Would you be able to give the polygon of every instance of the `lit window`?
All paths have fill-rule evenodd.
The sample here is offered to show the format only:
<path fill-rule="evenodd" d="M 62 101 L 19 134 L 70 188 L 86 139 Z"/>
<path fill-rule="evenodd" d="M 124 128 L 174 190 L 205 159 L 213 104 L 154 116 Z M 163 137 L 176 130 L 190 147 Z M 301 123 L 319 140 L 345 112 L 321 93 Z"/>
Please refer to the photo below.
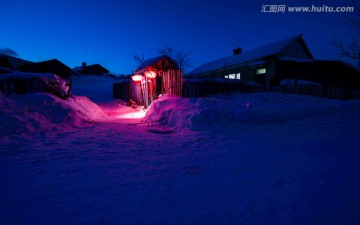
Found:
<path fill-rule="evenodd" d="M 256 72 L 256 74 L 265 74 L 266 72 L 266 68 L 260 68 L 262 69 L 257 69 Z"/>
<path fill-rule="evenodd" d="M 235 74 L 229 74 L 228 77 L 229 75 L 229 79 L 235 79 Z"/>
<path fill-rule="evenodd" d="M 230 77 L 227 75 L 226 74 L 225 79 L 228 79 Z"/>
<path fill-rule="evenodd" d="M 236 79 L 240 80 L 241 78 L 241 77 L 240 73 L 237 73 L 236 75 Z"/>

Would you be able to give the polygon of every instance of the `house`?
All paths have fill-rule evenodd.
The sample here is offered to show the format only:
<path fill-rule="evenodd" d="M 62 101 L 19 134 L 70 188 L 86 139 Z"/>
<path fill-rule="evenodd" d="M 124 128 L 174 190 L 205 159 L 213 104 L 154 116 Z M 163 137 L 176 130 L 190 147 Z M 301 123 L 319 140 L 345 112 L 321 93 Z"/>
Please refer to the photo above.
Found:
<path fill-rule="evenodd" d="M 161 55 L 156 57 L 148 59 L 139 65 L 135 72 L 128 81 L 114 83 L 113 90 L 113 94 L 114 98 L 118 98 L 126 100 L 130 100 L 134 101 L 138 104 L 147 107 L 161 94 L 168 94 L 182 96 L 183 74 L 178 65 L 172 58 L 166 55 Z"/>
<path fill-rule="evenodd" d="M 302 34 L 278 41 L 244 52 L 239 48 L 235 49 L 232 56 L 221 58 L 201 65 L 189 73 L 186 77 L 193 78 L 218 77 L 237 80 L 246 80 L 255 82 L 264 85 L 268 87 L 278 85 L 281 79 L 302 79 L 320 83 L 325 85 L 329 85 L 345 87 L 360 88 L 360 76 L 358 71 L 350 65 L 339 61 L 326 61 L 315 60 L 304 39 Z"/>
<path fill-rule="evenodd" d="M 20 66 L 29 64 L 33 63 L 33 62 L 26 60 L 21 59 L 16 57 L 4 54 L 0 54 L 0 67 L 9 69 L 12 70 L 17 70 Z M 5 70 L 7 69 L 3 69 Z"/>
<path fill-rule="evenodd" d="M 136 74 L 141 74 L 146 76 L 147 72 L 150 72 L 156 76 L 152 80 L 152 87 L 150 91 L 153 94 L 149 94 L 151 100 L 162 94 L 166 93 L 171 94 L 180 95 L 180 90 L 177 90 L 175 87 L 181 86 L 180 81 L 182 82 L 182 77 L 183 75 L 179 68 L 178 64 L 170 57 L 166 55 L 159 55 L 161 56 L 154 57 L 147 60 L 140 64 L 136 70 Z"/>
<path fill-rule="evenodd" d="M 64 79 L 70 79 L 71 74 L 72 70 L 67 66 L 58 60 L 56 59 L 50 59 L 52 60 L 41 61 L 43 62 L 32 63 L 24 65 L 18 66 L 18 70 L 23 72 L 42 73 L 50 73 L 55 74 L 59 76 Z"/>
<path fill-rule="evenodd" d="M 85 64 L 87 63 L 83 62 L 81 67 L 77 67 L 76 70 L 79 74 L 84 75 L 96 75 L 100 76 L 109 74 L 109 70 L 108 70 L 102 66 L 98 64 L 87 65 Z"/>

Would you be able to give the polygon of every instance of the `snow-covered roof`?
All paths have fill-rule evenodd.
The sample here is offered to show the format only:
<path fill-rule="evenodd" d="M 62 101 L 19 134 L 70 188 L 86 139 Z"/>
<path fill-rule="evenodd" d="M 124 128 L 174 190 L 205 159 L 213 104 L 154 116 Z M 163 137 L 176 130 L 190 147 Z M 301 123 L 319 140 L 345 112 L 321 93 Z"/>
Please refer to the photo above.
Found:
<path fill-rule="evenodd" d="M 271 43 L 236 55 L 226 57 L 211 61 L 207 63 L 201 65 L 192 71 L 188 74 L 189 76 L 201 74 L 208 72 L 213 71 L 227 67 L 233 66 L 239 64 L 245 63 L 246 62 L 257 61 L 269 56 L 275 55 L 282 51 L 285 48 L 292 43 L 297 40 L 302 39 L 302 34 Z"/>
<path fill-rule="evenodd" d="M 169 56 L 165 55 L 159 55 L 161 56 L 154 57 L 147 60 L 140 65 L 137 69 L 137 71 L 142 70 L 148 67 L 150 67 L 162 60 L 166 59 L 176 67 L 178 67 L 177 63 L 171 58 Z"/>
<path fill-rule="evenodd" d="M 313 62 L 316 60 L 311 59 L 299 58 L 288 57 L 284 57 L 280 59 L 283 61 L 288 61 L 303 62 Z M 318 60 L 316 61 L 321 61 L 322 60 Z"/>

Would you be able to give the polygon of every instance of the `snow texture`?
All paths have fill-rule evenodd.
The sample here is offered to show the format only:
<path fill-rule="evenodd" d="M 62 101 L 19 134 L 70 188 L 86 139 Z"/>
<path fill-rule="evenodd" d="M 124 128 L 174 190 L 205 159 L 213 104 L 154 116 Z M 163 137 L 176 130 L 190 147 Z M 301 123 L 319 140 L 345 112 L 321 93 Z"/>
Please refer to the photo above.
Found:
<path fill-rule="evenodd" d="M 314 97 L 273 93 L 243 94 L 237 93 L 216 95 L 205 98 L 181 98 L 173 96 L 164 96 L 155 101 L 146 112 L 140 108 L 133 109 L 121 101 L 109 101 L 106 90 L 100 92 L 109 80 L 90 85 L 91 78 L 73 88 L 79 95 L 82 86 L 88 86 L 89 97 L 74 95 L 66 101 L 48 94 L 39 94 L 0 96 L 0 181 L 0 224 L 67 224 L 142 224 L 146 225 L 173 224 L 177 225 L 192 224 L 360 224 L 360 138 L 360 101 L 340 101 Z M 91 101 L 91 90 L 102 94 L 96 102 Z"/>
<path fill-rule="evenodd" d="M 280 81 L 280 85 L 297 85 L 295 84 L 302 85 L 309 85 L 313 86 L 314 85 L 318 86 L 322 86 L 322 84 L 306 80 L 302 80 L 288 79 L 284 79 Z"/>

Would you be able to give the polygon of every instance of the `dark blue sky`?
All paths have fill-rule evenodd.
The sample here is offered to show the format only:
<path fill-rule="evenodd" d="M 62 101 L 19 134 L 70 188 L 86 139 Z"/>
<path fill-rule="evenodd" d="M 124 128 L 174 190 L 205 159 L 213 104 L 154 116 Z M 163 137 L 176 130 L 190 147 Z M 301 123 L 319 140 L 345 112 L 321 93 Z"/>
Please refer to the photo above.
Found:
<path fill-rule="evenodd" d="M 311 0 L 304 0 L 300 1 L 292 0 L 259 0 L 250 2 L 237 0 L 155 0 L 151 1 L 139 0 L 36 0 L 29 1 L 20 0 L 1 0 L 0 5 L 0 48 L 10 48 L 16 51 L 21 58 L 36 61 L 58 58 L 70 67 L 80 66 L 83 60 L 89 64 L 100 63 L 114 73 L 130 73 L 136 67 L 132 55 L 137 54 L 143 54 L 147 57 L 157 56 L 157 48 L 165 45 L 191 52 L 190 60 L 193 67 L 214 59 L 231 55 L 234 48 L 241 47 L 244 51 L 278 40 L 302 33 L 314 56 L 319 59 L 340 59 L 335 48 L 331 43 L 333 37 L 342 36 L 346 39 L 351 36 L 352 31 L 343 24 L 343 20 L 352 13 L 261 13 L 262 5 L 268 4 L 272 5 L 281 4 L 288 6 L 320 6 L 324 5 L 333 6 L 350 6 L 352 0 Z"/>

